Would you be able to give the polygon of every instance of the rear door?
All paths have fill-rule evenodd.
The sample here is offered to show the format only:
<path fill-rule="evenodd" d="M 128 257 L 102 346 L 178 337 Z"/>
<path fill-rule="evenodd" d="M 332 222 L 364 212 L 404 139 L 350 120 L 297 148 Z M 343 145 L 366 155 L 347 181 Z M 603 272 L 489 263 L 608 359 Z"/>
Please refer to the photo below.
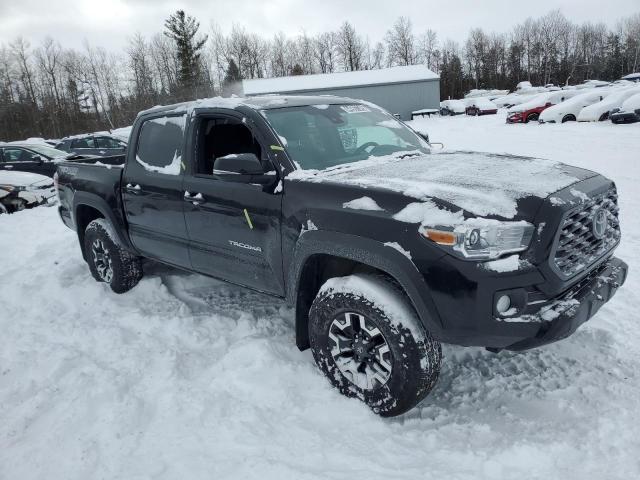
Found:
<path fill-rule="evenodd" d="M 144 119 L 133 134 L 137 140 L 130 148 L 136 149 L 128 152 L 126 165 L 122 180 L 122 191 L 125 213 L 129 226 L 130 239 L 136 248 L 146 256 L 181 267 L 190 267 L 187 232 L 184 220 L 184 216 L 182 152 L 184 147 L 184 130 L 186 114 L 161 116 Z"/>
<path fill-rule="evenodd" d="M 0 163 L 0 169 L 11 171 L 18 171 L 38 173 L 41 162 L 38 155 L 22 147 L 3 147 L 2 161 Z"/>
<path fill-rule="evenodd" d="M 265 171 L 273 171 L 275 185 L 277 178 L 266 145 L 258 130 L 242 115 L 229 111 L 197 116 L 194 131 L 195 158 L 190 162 L 184 181 L 185 208 L 185 220 L 189 236 L 192 268 L 197 271 L 262 291 L 279 295 L 284 294 L 281 256 L 281 195 L 274 192 L 273 185 L 267 186 L 229 181 L 215 175 L 213 169 L 215 159 L 223 156 L 242 153 L 254 153 L 260 158 Z"/>

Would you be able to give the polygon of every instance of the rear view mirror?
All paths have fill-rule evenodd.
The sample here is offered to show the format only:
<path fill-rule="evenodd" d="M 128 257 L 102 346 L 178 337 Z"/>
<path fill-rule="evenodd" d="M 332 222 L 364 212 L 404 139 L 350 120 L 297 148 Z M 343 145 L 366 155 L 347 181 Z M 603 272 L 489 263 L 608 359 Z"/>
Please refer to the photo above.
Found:
<path fill-rule="evenodd" d="M 223 174 L 256 175 L 260 175 L 264 173 L 264 170 L 260 161 L 256 155 L 252 153 L 243 153 L 239 154 L 231 154 L 221 157 L 215 159 L 213 174 L 216 175 Z"/>
<path fill-rule="evenodd" d="M 213 175 L 224 181 L 265 185 L 273 183 L 277 178 L 273 171 L 266 174 L 258 157 L 252 153 L 243 153 L 241 154 L 230 154 L 216 159 L 214 163 Z"/>

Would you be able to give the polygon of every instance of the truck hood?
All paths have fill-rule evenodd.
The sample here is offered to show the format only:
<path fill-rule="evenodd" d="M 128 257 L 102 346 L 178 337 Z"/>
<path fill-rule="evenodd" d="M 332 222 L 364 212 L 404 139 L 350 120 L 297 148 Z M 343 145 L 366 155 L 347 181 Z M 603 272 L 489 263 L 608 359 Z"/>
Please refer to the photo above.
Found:
<path fill-rule="evenodd" d="M 312 181 L 344 183 L 371 190 L 378 189 L 391 190 L 407 197 L 409 201 L 435 201 L 450 210 L 467 212 L 468 216 L 508 219 L 514 218 L 531 220 L 546 197 L 577 182 L 598 175 L 593 172 L 552 161 L 528 157 L 476 152 L 448 152 L 403 158 L 385 157 L 367 160 L 319 171 L 304 173 L 294 172 L 293 177 Z"/>

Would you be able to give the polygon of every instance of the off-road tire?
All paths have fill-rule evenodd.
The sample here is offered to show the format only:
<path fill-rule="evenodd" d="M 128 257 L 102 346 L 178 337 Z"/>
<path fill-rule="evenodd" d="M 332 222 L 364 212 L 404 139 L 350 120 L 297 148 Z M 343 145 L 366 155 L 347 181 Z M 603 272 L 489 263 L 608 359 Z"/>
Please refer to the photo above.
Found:
<path fill-rule="evenodd" d="M 440 371 L 442 352 L 440 343 L 432 338 L 419 319 L 407 296 L 392 280 L 375 275 L 356 274 L 332 279 L 325 283 L 312 304 L 309 316 L 309 335 L 312 352 L 316 363 L 333 386 L 346 396 L 359 398 L 381 416 L 390 417 L 405 413 L 425 398 L 434 387 Z M 331 354 L 336 345 L 329 335 L 335 320 L 353 312 L 362 316 L 382 333 L 390 352 L 391 371 L 386 383 L 370 389 L 362 389 L 344 375 Z"/>
<path fill-rule="evenodd" d="M 90 222 L 86 228 L 84 238 L 84 246 L 85 256 L 91 272 L 94 278 L 99 282 L 103 282 L 108 283 L 110 287 L 114 292 L 119 294 L 124 293 L 132 289 L 139 282 L 143 275 L 141 259 L 131 253 L 121 246 L 115 237 L 111 226 L 106 219 L 97 219 Z M 100 242 L 109 256 L 111 265 L 112 274 L 109 280 L 105 279 L 98 270 L 92 249 L 96 241 Z"/>

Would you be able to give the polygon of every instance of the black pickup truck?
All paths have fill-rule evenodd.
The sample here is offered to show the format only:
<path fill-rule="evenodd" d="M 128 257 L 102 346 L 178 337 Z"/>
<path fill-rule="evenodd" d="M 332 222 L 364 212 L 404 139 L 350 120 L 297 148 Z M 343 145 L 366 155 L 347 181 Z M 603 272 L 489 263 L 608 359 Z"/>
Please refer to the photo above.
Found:
<path fill-rule="evenodd" d="M 62 221 L 77 232 L 82 254 L 96 280 L 108 283 L 114 292 L 123 293 L 134 287 L 143 275 L 141 258 L 147 258 L 285 298 L 295 309 L 297 347 L 311 348 L 317 365 L 341 393 L 361 399 L 382 416 L 402 414 L 422 400 L 434 386 L 441 365 L 441 342 L 499 350 L 523 350 L 566 338 L 608 301 L 627 277 L 627 265 L 612 255 L 620 240 L 616 185 L 595 172 L 535 158 L 467 152 L 432 152 L 427 139 L 373 104 L 340 98 L 267 96 L 244 99 L 209 99 L 149 109 L 136 117 L 126 156 L 63 162 L 56 177 Z"/>

